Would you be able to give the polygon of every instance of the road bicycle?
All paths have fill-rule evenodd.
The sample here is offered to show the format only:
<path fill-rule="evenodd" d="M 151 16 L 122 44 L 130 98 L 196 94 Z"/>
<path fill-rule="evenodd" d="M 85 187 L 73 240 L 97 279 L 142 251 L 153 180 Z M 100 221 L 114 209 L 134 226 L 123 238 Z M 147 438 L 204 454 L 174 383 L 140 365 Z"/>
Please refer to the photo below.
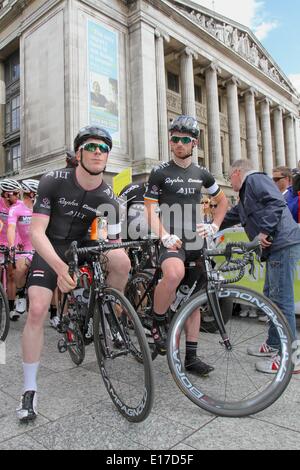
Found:
<path fill-rule="evenodd" d="M 259 242 L 255 240 L 250 243 L 228 243 L 224 249 L 202 249 L 201 258 L 205 265 L 207 278 L 206 289 L 191 296 L 175 315 L 169 328 L 167 354 L 169 367 L 176 383 L 182 392 L 199 407 L 218 416 L 231 417 L 244 417 L 261 411 L 276 401 L 288 386 L 293 371 L 292 354 L 292 337 L 286 320 L 279 308 L 263 295 L 242 286 L 231 285 L 244 277 L 246 265 L 250 265 L 250 273 L 254 272 L 254 258 L 261 248 Z M 191 374 L 184 368 L 185 352 L 185 326 L 193 312 L 209 303 L 217 328 L 215 332 L 200 333 L 198 340 L 198 354 L 203 361 L 214 367 L 214 371 L 205 378 Z M 276 333 L 280 345 L 277 356 L 279 369 L 272 374 L 259 373 L 259 358 L 252 355 L 266 339 L 270 328 Z M 238 306 L 255 307 L 258 314 L 268 318 L 268 322 L 259 322 L 254 319 L 235 316 L 232 308 L 230 315 L 220 307 L 224 298 L 234 307 Z M 212 268 L 211 258 L 222 256 L 224 261 Z"/>
<path fill-rule="evenodd" d="M 134 422 L 143 421 L 149 414 L 152 407 L 154 390 L 152 364 L 150 353 L 142 326 L 136 313 L 131 305 L 124 295 L 116 290 L 107 286 L 106 281 L 108 260 L 106 253 L 110 250 L 133 246 L 135 242 L 115 243 L 107 243 L 101 240 L 96 246 L 77 248 L 77 242 L 73 242 L 66 254 L 71 274 L 78 278 L 77 288 L 69 293 L 60 295 L 58 314 L 61 320 L 57 330 L 64 335 L 57 344 L 60 352 L 68 351 L 73 362 L 78 365 L 84 360 L 86 345 L 93 341 L 99 369 L 110 397 L 120 413 L 128 420 Z M 85 262 L 79 269 L 80 257 L 86 257 Z"/>
<path fill-rule="evenodd" d="M 250 266 L 250 273 L 254 272 L 254 256 L 260 257 L 260 243 L 256 240 L 252 243 L 227 244 L 224 249 L 204 249 L 199 254 L 199 259 L 186 265 L 186 275 L 181 284 L 186 288 L 183 296 L 179 286 L 176 299 L 168 313 L 169 318 L 167 355 L 169 366 L 175 381 L 183 393 L 200 407 L 216 415 L 231 417 L 245 416 L 258 412 L 271 405 L 283 392 L 290 380 L 292 372 L 291 334 L 285 318 L 277 306 L 264 296 L 244 287 L 232 285 L 242 279 L 245 273 L 246 266 Z M 153 293 L 161 274 L 158 265 L 153 274 L 144 271 L 136 272 L 129 282 L 126 290 L 126 294 L 138 313 L 146 332 L 153 359 L 158 355 L 151 336 L 153 299 Z M 185 358 L 185 326 L 194 310 L 201 310 L 201 325 L 198 343 L 198 353 L 203 361 L 213 366 L 214 370 L 208 378 L 198 377 L 186 371 L 184 366 Z M 280 339 L 280 366 L 278 372 L 271 376 L 257 371 L 256 363 L 260 358 L 248 355 L 248 351 L 258 348 L 261 343 L 265 342 L 270 327 L 275 328 Z M 258 316 L 268 316 L 268 322 L 260 322 L 251 318 L 242 318 L 237 315 L 242 307 L 255 307 Z M 151 240 L 141 242 L 145 254 L 150 243 L 158 243 Z M 212 259 L 217 256 L 222 256 L 224 260 L 219 266 Z M 225 279 L 231 272 L 233 277 Z"/>
<path fill-rule="evenodd" d="M 30 255 L 34 252 L 30 251 L 19 250 L 14 248 L 9 249 L 6 245 L 0 245 L 0 257 L 2 254 L 2 260 L 0 264 L 0 341 L 5 341 L 7 337 L 9 330 L 10 325 L 9 308 L 8 300 L 6 292 L 7 285 L 8 271 L 8 266 L 10 265 L 15 269 L 15 256 L 22 254 Z"/>

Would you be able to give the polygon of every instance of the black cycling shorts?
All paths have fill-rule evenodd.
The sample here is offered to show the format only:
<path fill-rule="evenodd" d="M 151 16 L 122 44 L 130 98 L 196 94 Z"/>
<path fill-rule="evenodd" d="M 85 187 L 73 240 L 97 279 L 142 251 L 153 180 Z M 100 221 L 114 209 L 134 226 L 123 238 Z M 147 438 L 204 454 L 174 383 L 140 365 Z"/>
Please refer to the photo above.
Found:
<path fill-rule="evenodd" d="M 161 246 L 159 254 L 159 264 L 161 265 L 166 259 L 173 258 L 178 258 L 180 259 L 184 262 L 182 263 L 194 261 L 200 258 L 200 253 L 198 250 L 190 251 L 186 250 L 182 247 L 178 250 L 174 251 L 167 248 L 163 246 Z"/>
<path fill-rule="evenodd" d="M 27 288 L 34 286 L 45 287 L 53 292 L 57 286 L 57 274 L 41 256 L 36 252 L 33 257 L 27 281 Z M 65 253 L 69 247 L 71 242 L 70 241 L 62 243 L 56 244 L 51 242 L 54 249 L 60 258 L 67 264 Z M 97 242 L 88 240 L 82 242 L 82 246 L 90 246 L 97 245 Z M 79 265 L 82 265 L 88 259 L 87 255 L 79 256 Z"/>

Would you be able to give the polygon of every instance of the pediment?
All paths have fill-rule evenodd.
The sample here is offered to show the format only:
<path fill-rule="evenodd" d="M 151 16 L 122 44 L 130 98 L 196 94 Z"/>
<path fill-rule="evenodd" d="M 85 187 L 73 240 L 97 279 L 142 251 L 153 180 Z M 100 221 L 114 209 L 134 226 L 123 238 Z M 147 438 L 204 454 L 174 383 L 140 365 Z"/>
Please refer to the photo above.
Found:
<path fill-rule="evenodd" d="M 291 83 L 278 66 L 249 28 L 243 26 L 238 23 L 197 4 L 188 0 L 168 0 L 165 2 L 172 5 L 181 14 L 194 23 L 200 28 L 240 56 L 246 61 L 250 63 L 274 81 L 286 89 L 291 93 L 298 95 L 298 93 Z"/>

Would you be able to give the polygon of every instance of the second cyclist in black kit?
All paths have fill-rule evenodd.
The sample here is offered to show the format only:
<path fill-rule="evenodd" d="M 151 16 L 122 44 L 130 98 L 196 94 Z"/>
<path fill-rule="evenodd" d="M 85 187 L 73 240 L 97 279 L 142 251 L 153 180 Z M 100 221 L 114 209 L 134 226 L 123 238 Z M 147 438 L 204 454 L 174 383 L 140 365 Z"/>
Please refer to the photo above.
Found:
<path fill-rule="evenodd" d="M 74 149 L 79 165 L 75 168 L 52 171 L 42 177 L 38 189 L 38 196 L 34 207 L 31 228 L 32 243 L 36 251 L 32 263 L 28 284 L 29 308 L 27 320 L 22 338 L 24 379 L 24 388 L 20 406 L 17 411 L 20 421 L 34 420 L 37 414 L 36 407 L 37 386 L 36 379 L 43 344 L 43 334 L 44 322 L 47 315 L 53 292 L 57 284 L 62 292 L 67 292 L 76 287 L 76 283 L 70 276 L 64 253 L 73 240 L 82 241 L 87 238 L 88 229 L 97 215 L 107 216 L 108 226 L 108 238 L 112 241 L 118 241 L 121 230 L 119 216 L 119 204 L 111 189 L 103 180 L 103 174 L 112 145 L 111 135 L 104 129 L 96 126 L 87 126 L 79 131 L 74 141 Z M 107 284 L 123 292 L 127 281 L 130 268 L 130 262 L 124 250 L 119 249 L 108 252 L 108 271 Z"/>
<path fill-rule="evenodd" d="M 145 195 L 145 205 L 148 215 L 149 224 L 153 232 L 159 236 L 163 245 L 160 255 L 160 260 L 163 277 L 155 290 L 154 299 L 154 323 L 152 334 L 161 355 L 166 352 L 164 324 L 166 320 L 166 312 L 175 298 L 177 288 L 185 274 L 184 262 L 193 260 L 199 256 L 199 250 L 203 245 L 203 238 L 218 231 L 220 225 L 226 213 L 228 205 L 227 199 L 213 177 L 206 169 L 192 163 L 192 156 L 193 148 L 197 146 L 199 131 L 197 121 L 191 116 L 180 116 L 172 122 L 170 129 L 171 134 L 170 143 L 173 154 L 173 160 L 163 163 L 152 170 Z M 186 369 L 200 375 L 205 375 L 212 371 L 212 367 L 202 362 L 196 355 L 200 324 L 200 313 L 198 309 L 191 317 L 187 326 L 186 337 L 186 354 L 185 365 Z M 202 187 L 219 202 L 212 225 L 201 223 L 200 204 Z M 160 209 L 160 218 L 156 212 L 157 203 Z"/>

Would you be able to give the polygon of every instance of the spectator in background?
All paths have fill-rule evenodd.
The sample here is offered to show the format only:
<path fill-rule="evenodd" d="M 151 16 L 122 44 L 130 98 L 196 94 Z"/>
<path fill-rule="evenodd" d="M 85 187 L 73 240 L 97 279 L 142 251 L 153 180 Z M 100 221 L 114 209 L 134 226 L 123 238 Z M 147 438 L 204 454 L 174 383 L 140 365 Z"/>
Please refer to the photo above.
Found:
<path fill-rule="evenodd" d="M 73 168 L 77 167 L 78 163 L 78 160 L 76 159 L 75 152 L 71 151 L 67 151 L 66 154 L 66 168 Z"/>
<path fill-rule="evenodd" d="M 273 169 L 273 180 L 282 194 L 290 210 L 295 221 L 298 223 L 298 209 L 299 201 L 298 194 L 294 191 L 292 186 L 293 176 L 291 169 L 284 166 L 280 166 Z"/>

